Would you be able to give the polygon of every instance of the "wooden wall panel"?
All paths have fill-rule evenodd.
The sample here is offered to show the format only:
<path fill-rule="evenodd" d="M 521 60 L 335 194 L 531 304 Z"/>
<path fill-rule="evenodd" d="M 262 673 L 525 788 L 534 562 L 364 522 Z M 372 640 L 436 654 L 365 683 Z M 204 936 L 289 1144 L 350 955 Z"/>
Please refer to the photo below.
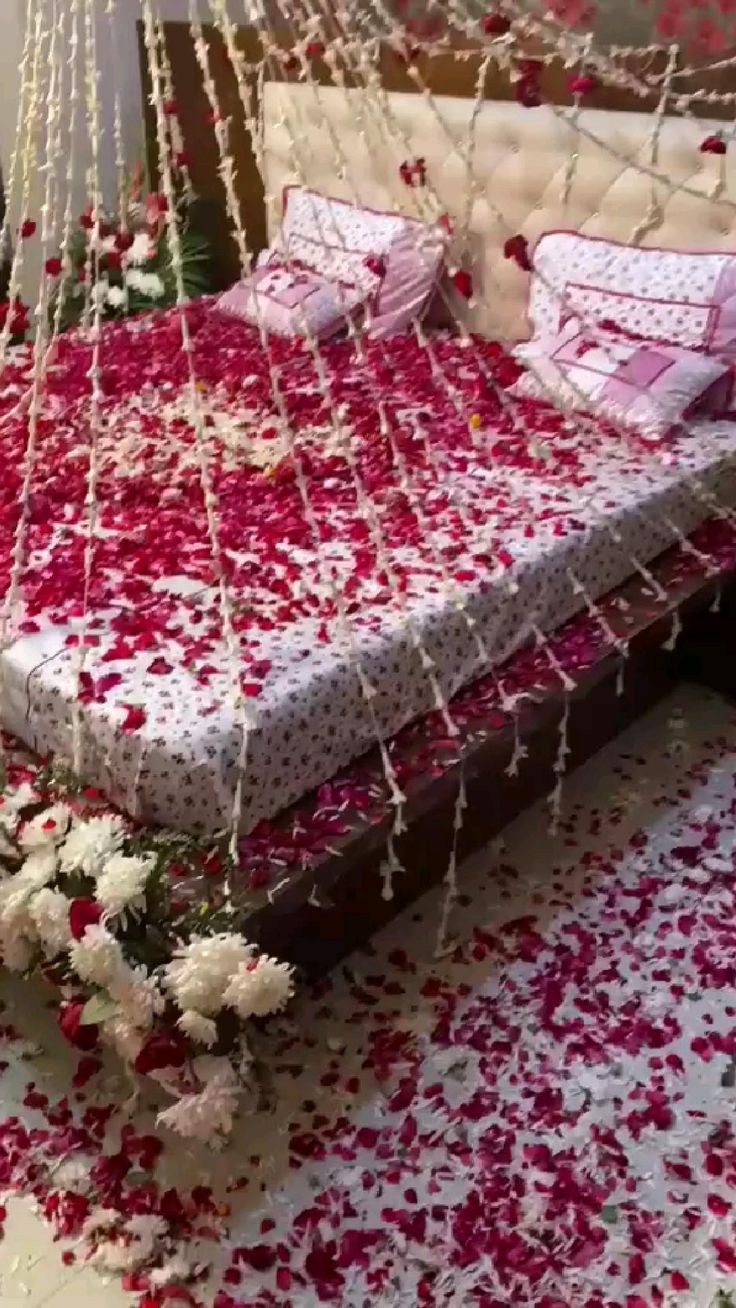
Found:
<path fill-rule="evenodd" d="M 201 219 L 213 238 L 220 257 L 218 276 L 224 286 L 239 275 L 239 264 L 226 213 L 224 188 L 218 170 L 218 154 L 207 101 L 188 23 L 165 23 L 165 35 L 186 149 L 191 159 L 191 174 L 196 191 L 201 198 Z M 241 215 L 251 249 L 256 253 L 266 245 L 266 221 L 263 186 L 246 128 L 235 76 L 223 39 L 213 27 L 204 28 L 219 102 L 231 122 L 233 151 L 237 164 L 236 183 Z M 437 94 L 474 98 L 482 53 L 461 60 L 451 51 L 434 56 L 420 55 L 416 64 L 425 83 Z M 656 95 L 646 99 L 615 87 L 602 86 L 595 93 L 596 108 L 624 111 L 640 111 L 656 107 Z M 401 60 L 387 47 L 381 58 L 382 85 L 389 91 L 416 93 L 417 87 Z M 571 72 L 557 63 L 544 68 L 541 88 L 548 103 L 571 104 L 566 88 Z M 155 121 L 150 103 L 150 82 L 140 28 L 141 67 L 146 97 L 147 135 L 150 176 L 157 176 Z M 258 63 L 263 53 L 257 30 L 243 27 L 238 30 L 238 48 L 249 63 Z M 486 99 L 510 100 L 515 91 L 507 76 L 495 67 L 487 78 Z M 315 78 L 321 85 L 333 85 L 328 68 L 318 60 L 312 65 Z M 733 71 L 709 79 L 709 89 L 727 89 Z M 280 41 L 285 50 L 291 44 L 285 32 Z M 690 78 L 685 84 L 691 90 L 695 81 Z M 713 116 L 727 116 L 716 109 Z M 649 72 L 658 66 L 650 61 Z"/>

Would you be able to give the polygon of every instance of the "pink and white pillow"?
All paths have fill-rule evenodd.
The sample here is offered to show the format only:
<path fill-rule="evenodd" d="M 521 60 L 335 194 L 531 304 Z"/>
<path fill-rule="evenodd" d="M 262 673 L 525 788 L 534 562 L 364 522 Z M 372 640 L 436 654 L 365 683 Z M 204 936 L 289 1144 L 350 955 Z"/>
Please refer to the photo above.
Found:
<path fill-rule="evenodd" d="M 673 345 L 637 340 L 597 327 L 590 330 L 571 318 L 556 336 L 537 337 L 513 350 L 517 361 L 534 370 L 526 373 L 515 385 L 515 394 L 561 403 L 576 408 L 588 408 L 648 441 L 657 442 L 692 417 L 717 414 L 727 409 L 733 387 L 733 369 L 724 361 Z"/>
<path fill-rule="evenodd" d="M 557 333 L 569 315 L 576 315 L 587 325 L 606 322 L 646 338 L 736 361 L 736 255 L 725 253 L 697 253 L 633 246 L 568 232 L 548 232 L 541 237 L 534 251 L 528 315 L 534 337 Z"/>
<path fill-rule="evenodd" d="M 350 317 L 362 314 L 367 298 L 362 287 L 347 286 L 327 280 L 308 269 L 290 268 L 275 261 L 263 264 L 247 279 L 232 287 L 218 299 L 218 308 L 270 333 L 287 336 L 303 336 L 309 339 L 322 340 L 330 338 L 346 326 Z"/>
<path fill-rule="evenodd" d="M 285 190 L 283 219 L 279 234 L 252 276 L 231 289 L 218 302 L 220 309 L 284 335 L 310 334 L 322 340 L 346 327 L 350 319 L 365 317 L 366 334 L 380 338 L 406 329 L 428 306 L 441 274 L 445 253 L 444 231 L 396 213 L 379 212 L 295 186 Z M 261 275 L 265 266 L 271 273 L 265 281 Z"/>

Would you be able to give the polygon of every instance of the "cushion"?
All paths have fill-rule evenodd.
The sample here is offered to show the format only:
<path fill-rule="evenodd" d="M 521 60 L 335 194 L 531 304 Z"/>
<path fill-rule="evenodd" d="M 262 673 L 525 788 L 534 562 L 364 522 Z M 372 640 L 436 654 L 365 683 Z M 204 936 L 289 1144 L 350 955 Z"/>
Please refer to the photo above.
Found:
<path fill-rule="evenodd" d="M 362 314 L 369 295 L 362 287 L 346 286 L 337 281 L 330 281 L 308 269 L 285 266 L 272 258 L 258 267 L 250 277 L 238 283 L 222 295 L 217 302 L 218 308 L 268 332 L 288 336 L 303 336 L 319 340 L 327 339 L 343 329 L 351 316 Z M 373 277 L 374 294 L 378 278 Z"/>
<path fill-rule="evenodd" d="M 647 338 L 736 360 L 736 255 L 727 253 L 698 253 L 632 246 L 570 232 L 548 232 L 541 237 L 534 252 L 529 305 L 529 315 L 533 336 L 558 332 L 569 314 L 577 315 L 586 325 L 606 321 Z"/>
<path fill-rule="evenodd" d="M 595 327 L 591 332 L 575 319 L 570 319 L 556 336 L 540 336 L 514 349 L 516 360 L 535 371 L 525 374 L 513 387 L 516 394 L 551 400 L 575 408 L 586 408 L 635 433 L 647 441 L 658 441 L 693 416 L 723 412 L 729 404 L 733 382 L 733 369 L 723 361 L 677 346 L 632 339 L 620 333 Z"/>
<path fill-rule="evenodd" d="M 422 318 L 436 292 L 444 264 L 445 252 L 445 238 L 439 228 L 428 228 L 421 224 L 410 224 L 398 233 L 390 245 L 374 311 L 370 314 L 366 326 L 367 335 L 374 338 L 382 338 L 405 331 L 413 322 Z"/>

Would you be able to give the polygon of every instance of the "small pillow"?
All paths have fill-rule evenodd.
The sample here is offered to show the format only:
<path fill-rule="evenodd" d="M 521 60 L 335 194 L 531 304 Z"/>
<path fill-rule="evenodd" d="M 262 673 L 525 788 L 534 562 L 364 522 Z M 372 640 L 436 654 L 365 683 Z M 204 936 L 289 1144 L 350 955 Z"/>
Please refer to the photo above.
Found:
<path fill-rule="evenodd" d="M 513 389 L 516 394 L 548 400 L 577 408 L 586 408 L 652 442 L 659 441 L 685 421 L 699 414 L 723 412 L 729 405 L 733 384 L 733 372 L 728 363 L 675 346 L 628 339 L 623 335 L 598 328 L 586 333 L 579 321 L 571 318 L 556 336 L 540 336 L 515 348 L 513 353 L 518 362 L 535 370 L 522 376 Z"/>
<path fill-rule="evenodd" d="M 308 269 L 287 267 L 272 260 L 258 267 L 251 276 L 232 287 L 219 298 L 216 305 L 221 311 L 238 317 L 255 326 L 264 328 L 267 332 L 285 336 L 301 336 L 318 340 L 328 339 L 346 327 L 349 319 L 362 313 L 366 303 L 366 293 L 363 287 L 349 286 L 330 281 Z M 379 279 L 373 277 L 375 287 Z"/>
<path fill-rule="evenodd" d="M 444 263 L 446 244 L 440 228 L 430 228 L 420 224 L 411 224 L 398 234 L 390 245 L 374 311 L 369 317 L 367 323 L 367 336 L 379 339 L 404 331 L 415 321 L 421 319 L 437 289 Z"/>
<path fill-rule="evenodd" d="M 700 253 L 629 245 L 573 232 L 556 231 L 542 234 L 534 251 L 529 306 L 530 323 L 534 336 L 559 331 L 568 313 L 576 316 L 588 326 L 608 320 L 648 338 L 736 361 L 736 257 L 733 253 L 713 252 Z"/>

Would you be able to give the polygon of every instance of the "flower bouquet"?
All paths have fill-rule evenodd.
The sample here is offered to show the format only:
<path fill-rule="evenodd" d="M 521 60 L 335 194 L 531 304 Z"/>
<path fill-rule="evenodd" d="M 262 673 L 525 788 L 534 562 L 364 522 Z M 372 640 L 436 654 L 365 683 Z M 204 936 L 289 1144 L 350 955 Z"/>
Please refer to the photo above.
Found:
<path fill-rule="evenodd" d="M 9 970 L 30 974 L 39 971 L 59 989 L 59 1029 L 71 1044 L 91 1059 L 101 1040 L 110 1044 L 134 1072 L 155 1078 L 175 1100 L 160 1115 L 160 1122 L 186 1137 L 208 1140 L 227 1135 L 255 1068 L 248 1043 L 248 1023 L 284 1009 L 294 990 L 291 968 L 261 953 L 236 930 L 223 888 L 228 869 L 225 842 L 206 851 L 189 836 L 137 827 L 111 808 L 96 791 L 82 787 L 55 765 L 34 764 L 26 752 L 7 740 L 5 773 L 0 789 L 0 957 Z"/>
<path fill-rule="evenodd" d="M 98 308 L 104 320 L 142 313 L 174 303 L 177 298 L 177 280 L 172 254 L 167 197 L 157 191 L 144 194 L 141 168 L 135 170 L 126 187 L 122 214 L 117 223 L 106 215 L 98 217 L 90 205 L 80 217 L 62 258 L 55 261 L 61 277 L 51 304 L 52 319 L 58 317 L 61 330 L 75 325 Z M 183 286 L 187 298 L 197 298 L 213 288 L 213 251 L 210 241 L 198 226 L 196 200 L 179 177 L 173 219 L 178 232 Z"/>

